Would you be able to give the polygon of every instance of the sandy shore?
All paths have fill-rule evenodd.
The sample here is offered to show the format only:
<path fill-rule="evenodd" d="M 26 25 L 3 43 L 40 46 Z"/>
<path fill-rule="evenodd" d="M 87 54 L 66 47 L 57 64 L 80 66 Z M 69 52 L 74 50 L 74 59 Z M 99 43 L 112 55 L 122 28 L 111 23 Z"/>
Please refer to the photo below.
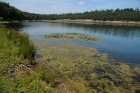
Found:
<path fill-rule="evenodd" d="M 128 21 L 130 22 L 122 21 L 100 21 L 88 20 L 84 19 L 86 20 L 80 19 L 73 20 L 65 19 L 63 20 L 40 20 L 40 22 L 54 22 L 67 23 L 74 23 L 87 24 L 95 24 L 104 25 L 108 25 L 121 26 L 139 26 L 140 28 L 140 22 Z"/>
<path fill-rule="evenodd" d="M 64 23 L 72 23 L 87 24 L 91 24 L 106 25 L 121 26 L 133 26 L 140 27 L 140 20 L 139 22 L 131 21 L 128 22 L 124 21 L 98 21 L 97 19 L 97 21 L 86 19 L 78 19 L 74 20 L 66 19 L 61 19 L 57 20 L 36 20 L 38 21 L 34 20 L 25 20 L 23 21 L 30 22 L 49 22 Z M 7 21 L 0 21 L 0 23 L 8 23 L 19 22 L 17 21 L 9 22 Z"/>
<path fill-rule="evenodd" d="M 16 23 L 20 21 L 10 21 L 12 22 L 8 21 L 0 21 L 0 23 Z"/>

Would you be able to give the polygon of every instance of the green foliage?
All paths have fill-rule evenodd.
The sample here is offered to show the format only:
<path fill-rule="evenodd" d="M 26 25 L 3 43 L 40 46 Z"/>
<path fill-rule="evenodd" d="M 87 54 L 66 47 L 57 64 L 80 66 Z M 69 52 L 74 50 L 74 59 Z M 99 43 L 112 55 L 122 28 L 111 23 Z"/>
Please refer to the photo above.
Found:
<path fill-rule="evenodd" d="M 55 77 L 53 72 L 51 71 L 47 71 L 49 70 L 45 71 L 45 68 L 44 70 L 43 66 L 40 66 L 38 73 L 38 77 L 42 80 L 46 82 L 46 83 L 51 85 L 51 87 L 55 87 Z"/>
<path fill-rule="evenodd" d="M 111 9 L 101 10 L 90 11 L 90 12 L 87 11 L 83 13 L 73 13 L 59 14 L 60 15 L 56 14 L 44 15 L 44 18 L 42 19 L 46 19 L 49 20 L 53 18 L 58 19 L 72 19 L 70 20 L 79 19 L 91 19 L 95 21 L 98 20 L 105 21 L 109 20 L 110 21 L 129 21 L 127 22 L 132 21 L 140 21 L 140 17 L 137 15 L 140 15 L 140 12 L 138 8 L 134 9 L 133 8 L 129 8 L 119 9 L 119 8 L 115 10 Z"/>
<path fill-rule="evenodd" d="M 24 12 L 20 10 L 15 8 L 15 7 L 9 5 L 9 3 L 4 2 L 0 2 L 0 16 L 3 17 L 4 20 L 20 20 L 18 21 L 23 20 L 49 20 L 66 19 L 73 19 L 71 20 L 80 19 L 85 19 L 100 20 L 105 21 L 109 20 L 112 21 L 114 20 L 121 21 L 119 20 L 124 21 L 140 21 L 140 12 L 138 8 L 135 9 L 131 8 L 127 8 L 121 9 L 117 8 L 116 10 L 111 9 L 101 10 L 90 11 L 90 12 L 87 11 L 83 13 L 73 13 L 57 14 L 48 14 L 50 15 L 43 14 L 39 14 Z"/>
<path fill-rule="evenodd" d="M 9 40 L 9 43 L 11 43 L 16 46 L 17 47 L 15 47 L 11 50 L 13 50 L 13 53 L 17 52 L 17 56 L 22 59 L 26 59 L 27 58 L 30 62 L 32 65 L 32 60 L 34 60 L 35 50 L 35 49 L 32 43 L 30 42 L 29 37 L 27 34 L 23 33 L 19 33 L 19 32 L 12 29 L 7 29 L 3 27 L 1 27 L 1 33 L 3 33 L 5 38 Z M 5 46 L 5 44 L 2 45 Z"/>
<path fill-rule="evenodd" d="M 52 87 L 55 87 L 55 77 L 53 72 L 46 72 L 44 77 L 44 81 L 49 84 L 51 84 Z"/>
<path fill-rule="evenodd" d="M 19 11 L 21 10 L 14 8 L 16 7 L 11 6 L 7 3 L 3 2 L 0 2 L 0 16 L 3 17 L 4 20 L 10 20 L 8 21 L 13 20 L 21 20 L 23 16 L 22 11 Z"/>
<path fill-rule="evenodd" d="M 34 59 L 34 54 L 35 52 L 34 47 L 31 42 L 30 43 L 29 37 L 27 34 L 18 32 L 13 29 L 7 29 L 4 27 L 0 26 L 0 93 L 54 93 L 54 90 L 50 87 L 54 87 L 55 83 L 55 80 L 54 75 L 52 72 L 48 72 L 48 74 L 43 68 L 37 69 L 36 73 L 34 70 L 33 72 L 31 68 L 27 68 L 23 66 L 24 62 L 26 62 L 28 61 L 24 59 L 28 59 L 30 60 L 30 64 L 32 64 L 32 60 Z M 49 83 L 50 84 L 45 83 L 45 81 Z M 21 63 L 23 64 L 20 64 Z"/>
<path fill-rule="evenodd" d="M 53 91 L 50 87 L 49 89 L 50 86 L 46 84 L 42 84 L 44 83 L 41 81 L 39 81 L 41 80 L 37 78 L 37 74 L 35 73 L 31 73 L 28 71 L 24 73 L 19 77 L 14 77 L 11 79 L 7 78 L 9 77 L 4 77 L 0 78 L 0 93 L 54 93 L 51 91 Z M 48 88 L 46 88 L 47 86 Z"/>
<path fill-rule="evenodd" d="M 96 38 L 89 35 L 77 33 L 53 33 L 51 34 L 43 36 L 46 38 L 60 39 L 65 39 L 69 40 L 76 39 L 80 39 L 86 41 L 102 41 L 102 39 L 100 38 Z"/>

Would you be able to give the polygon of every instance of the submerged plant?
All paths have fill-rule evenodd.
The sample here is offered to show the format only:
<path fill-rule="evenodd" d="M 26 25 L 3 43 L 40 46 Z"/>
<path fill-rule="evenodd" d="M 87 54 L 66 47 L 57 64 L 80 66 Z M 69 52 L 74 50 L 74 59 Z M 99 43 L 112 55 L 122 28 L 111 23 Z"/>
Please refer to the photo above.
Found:
<path fill-rule="evenodd" d="M 97 49 L 78 45 L 77 44 L 69 43 L 68 41 L 64 43 L 50 44 L 48 44 L 52 42 L 48 42 L 47 41 L 46 39 L 45 44 L 42 42 L 38 42 L 34 43 L 37 48 L 39 48 L 38 52 L 36 53 L 42 56 L 38 59 L 42 63 L 47 65 L 46 67 L 52 69 L 58 79 L 64 79 L 68 85 L 71 85 L 73 89 L 80 93 L 135 93 L 139 91 L 140 85 L 140 72 L 139 74 L 140 66 L 138 65 L 134 66 L 134 67 L 129 64 L 121 62 L 116 63 L 116 62 L 110 60 L 108 56 L 108 55 L 103 53 L 99 53 Z M 48 79 L 45 80 L 48 82 Z M 47 47 L 46 45 L 46 41 L 47 43 Z"/>
<path fill-rule="evenodd" d="M 77 33 L 53 33 L 51 34 L 46 35 L 43 37 L 47 38 L 60 39 L 68 39 L 66 40 L 78 39 L 86 41 L 102 41 L 102 39 L 100 38 L 93 37 L 89 35 Z"/>

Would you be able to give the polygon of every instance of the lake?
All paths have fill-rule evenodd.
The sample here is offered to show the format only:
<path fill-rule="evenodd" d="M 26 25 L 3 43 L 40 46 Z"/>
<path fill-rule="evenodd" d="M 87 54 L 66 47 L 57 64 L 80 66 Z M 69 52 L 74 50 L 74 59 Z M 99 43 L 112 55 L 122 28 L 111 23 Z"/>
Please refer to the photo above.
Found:
<path fill-rule="evenodd" d="M 18 23 L 12 23 L 4 24 L 8 27 L 18 29 L 21 31 L 26 32 L 30 35 L 32 35 L 38 37 L 48 34 L 53 33 L 78 33 L 87 34 L 96 37 L 102 38 L 104 40 L 100 42 L 88 42 L 80 40 L 70 40 L 70 42 L 89 47 L 93 47 L 98 49 L 99 52 L 103 53 L 107 53 L 109 56 L 110 57 L 116 60 L 125 62 L 134 63 L 140 64 L 140 27 L 119 26 L 104 25 L 90 24 L 83 24 L 65 23 L 60 23 L 42 22 L 22 22 Z"/>

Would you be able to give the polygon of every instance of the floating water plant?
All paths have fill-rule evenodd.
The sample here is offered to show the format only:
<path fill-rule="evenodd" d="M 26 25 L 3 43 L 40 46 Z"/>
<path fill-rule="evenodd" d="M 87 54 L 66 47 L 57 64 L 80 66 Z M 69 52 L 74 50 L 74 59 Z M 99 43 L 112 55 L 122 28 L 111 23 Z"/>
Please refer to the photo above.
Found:
<path fill-rule="evenodd" d="M 38 42 L 34 43 L 37 48 L 39 48 L 38 52 L 36 53 L 42 56 L 37 60 L 40 62 L 47 65 L 45 67 L 48 69 L 52 69 L 56 76 L 56 78 L 58 78 L 66 81 L 71 88 L 76 90 L 77 92 L 75 93 L 139 93 L 140 91 L 140 65 L 131 66 L 131 65 L 126 63 L 120 62 L 116 62 L 112 61 L 109 59 L 107 54 L 101 53 L 96 49 L 78 45 L 77 44 L 69 43 L 69 42 L 50 45 L 49 46 L 50 40 L 48 43 L 46 39 L 47 44 L 42 42 Z"/>
<path fill-rule="evenodd" d="M 93 37 L 89 35 L 77 33 L 53 33 L 51 34 L 46 35 L 43 37 L 47 38 L 60 39 L 68 39 L 66 40 L 78 39 L 86 41 L 102 41 L 102 39 L 100 38 Z"/>

